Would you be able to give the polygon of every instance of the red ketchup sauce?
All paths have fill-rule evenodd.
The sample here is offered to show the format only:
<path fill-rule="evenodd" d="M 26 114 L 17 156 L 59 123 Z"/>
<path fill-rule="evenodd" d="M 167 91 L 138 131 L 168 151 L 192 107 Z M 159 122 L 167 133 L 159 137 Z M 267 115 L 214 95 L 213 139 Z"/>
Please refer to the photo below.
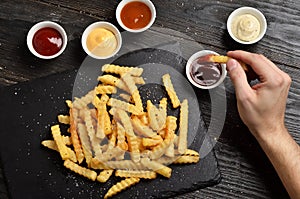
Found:
<path fill-rule="evenodd" d="M 151 11 L 149 7 L 144 3 L 140 2 L 131 2 L 127 4 L 126 4 L 121 11 L 121 19 L 123 23 L 127 28 L 132 29 L 140 29 L 145 27 L 150 23 L 151 17 Z"/>
<path fill-rule="evenodd" d="M 33 42 L 32 40 L 33 47 L 37 53 L 38 53 L 45 56 L 50 56 L 55 54 L 59 52 L 62 47 L 63 41 L 61 34 L 55 29 L 47 27 L 45 28 L 43 28 L 37 31 L 33 37 Z"/>
<path fill-rule="evenodd" d="M 190 73 L 193 80 L 197 83 L 203 86 L 209 86 L 215 84 L 221 77 L 222 73 L 222 69 L 221 64 L 217 63 L 204 61 L 201 57 L 192 62 L 191 67 Z"/>

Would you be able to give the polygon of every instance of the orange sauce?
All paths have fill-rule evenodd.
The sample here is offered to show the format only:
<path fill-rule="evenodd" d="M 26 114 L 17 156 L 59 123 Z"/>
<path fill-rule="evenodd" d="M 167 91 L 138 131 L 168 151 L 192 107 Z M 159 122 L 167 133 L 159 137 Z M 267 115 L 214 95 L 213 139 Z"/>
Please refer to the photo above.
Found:
<path fill-rule="evenodd" d="M 123 23 L 127 28 L 132 29 L 140 29 L 146 27 L 149 23 L 151 19 L 151 12 L 150 8 L 144 3 L 135 1 L 133 2 L 131 2 L 125 5 L 121 11 L 121 19 Z"/>

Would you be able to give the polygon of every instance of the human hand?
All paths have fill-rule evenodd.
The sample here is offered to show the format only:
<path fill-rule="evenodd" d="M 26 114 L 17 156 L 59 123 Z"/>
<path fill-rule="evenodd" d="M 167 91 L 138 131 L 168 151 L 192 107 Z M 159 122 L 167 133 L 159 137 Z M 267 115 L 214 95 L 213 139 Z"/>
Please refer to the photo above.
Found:
<path fill-rule="evenodd" d="M 241 51 L 231 51 L 226 54 L 230 57 L 235 58 L 229 60 L 227 63 L 227 69 L 231 79 L 235 87 L 236 93 L 238 110 L 241 118 L 255 137 L 261 139 L 269 137 L 272 133 L 281 132 L 285 132 L 284 118 L 286 103 L 288 92 L 291 82 L 291 78 L 277 67 L 274 63 L 262 55 Z M 240 65 L 235 59 L 243 61 L 250 66 L 259 77 L 260 81 L 261 82 L 251 87 L 248 83 L 245 72 Z"/>

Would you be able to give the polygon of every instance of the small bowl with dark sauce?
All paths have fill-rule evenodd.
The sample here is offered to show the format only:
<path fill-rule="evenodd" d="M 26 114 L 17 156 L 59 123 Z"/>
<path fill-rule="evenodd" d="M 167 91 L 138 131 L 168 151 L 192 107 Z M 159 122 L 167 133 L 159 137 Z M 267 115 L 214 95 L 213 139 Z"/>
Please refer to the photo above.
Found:
<path fill-rule="evenodd" d="M 156 10 L 154 4 L 149 0 L 122 0 L 118 5 L 116 11 L 116 18 L 120 26 L 127 31 L 135 33 L 142 32 L 146 30 L 151 27 L 155 20 L 156 16 Z"/>
<path fill-rule="evenodd" d="M 67 36 L 65 30 L 58 24 L 54 22 L 48 21 L 43 21 L 34 25 L 29 31 L 27 35 L 27 45 L 32 54 L 40 58 L 45 59 L 51 59 L 56 57 L 62 54 L 66 47 L 67 43 Z"/>
<path fill-rule="evenodd" d="M 226 68 L 226 64 L 222 64 L 218 63 L 210 62 L 207 59 L 207 55 L 219 55 L 216 52 L 208 50 L 202 50 L 192 55 L 187 62 L 186 67 L 186 74 L 188 79 L 192 84 L 198 88 L 205 89 L 210 89 L 214 88 L 218 86 L 223 82 L 225 78 L 227 73 Z"/>

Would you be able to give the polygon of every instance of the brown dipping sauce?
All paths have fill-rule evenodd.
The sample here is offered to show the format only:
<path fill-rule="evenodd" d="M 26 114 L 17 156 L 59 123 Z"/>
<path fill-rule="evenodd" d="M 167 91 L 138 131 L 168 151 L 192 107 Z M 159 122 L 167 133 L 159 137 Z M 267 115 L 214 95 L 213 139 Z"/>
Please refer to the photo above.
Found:
<path fill-rule="evenodd" d="M 136 1 L 134 1 L 125 5 L 121 11 L 121 19 L 123 23 L 127 28 L 134 29 L 140 29 L 145 27 L 150 23 L 152 14 L 150 9 L 145 3 Z"/>
<path fill-rule="evenodd" d="M 197 83 L 203 86 L 209 86 L 215 84 L 221 77 L 222 73 L 222 69 L 221 64 L 212 62 L 208 62 L 204 60 L 200 57 L 201 58 L 198 58 L 192 62 L 191 67 L 190 74 L 193 80 Z"/>

